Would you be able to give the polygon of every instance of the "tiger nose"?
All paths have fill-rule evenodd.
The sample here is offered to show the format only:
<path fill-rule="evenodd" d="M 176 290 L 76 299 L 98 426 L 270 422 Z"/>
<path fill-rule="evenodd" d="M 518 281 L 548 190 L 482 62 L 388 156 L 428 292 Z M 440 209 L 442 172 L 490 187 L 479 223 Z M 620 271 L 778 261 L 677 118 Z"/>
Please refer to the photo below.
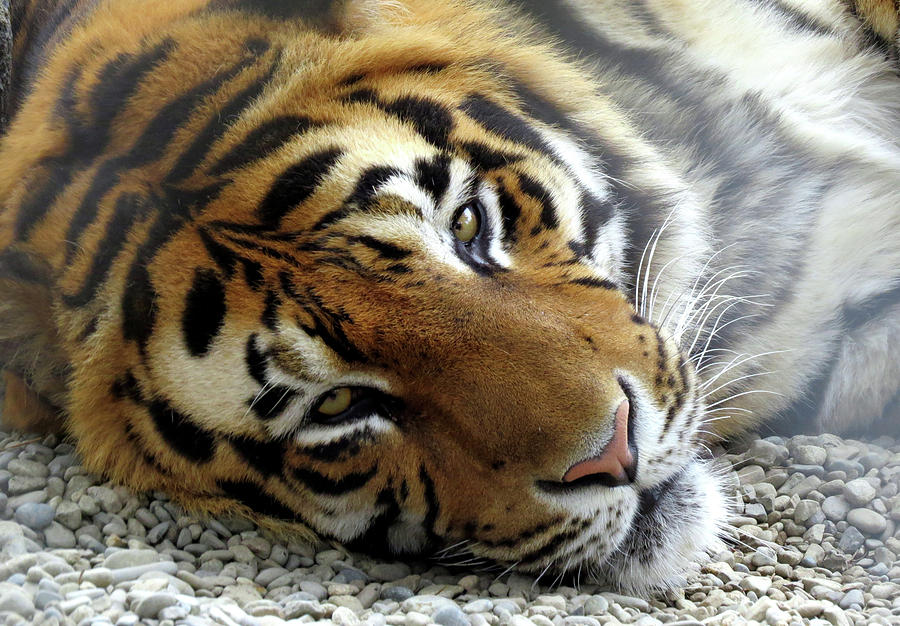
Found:
<path fill-rule="evenodd" d="M 579 462 L 568 469 L 562 479 L 563 483 L 570 483 L 584 477 L 593 477 L 608 486 L 618 486 L 628 484 L 634 481 L 636 473 L 637 460 L 635 452 L 629 442 L 629 427 L 631 404 L 627 398 L 621 402 L 616 411 L 612 438 L 599 455 Z"/>

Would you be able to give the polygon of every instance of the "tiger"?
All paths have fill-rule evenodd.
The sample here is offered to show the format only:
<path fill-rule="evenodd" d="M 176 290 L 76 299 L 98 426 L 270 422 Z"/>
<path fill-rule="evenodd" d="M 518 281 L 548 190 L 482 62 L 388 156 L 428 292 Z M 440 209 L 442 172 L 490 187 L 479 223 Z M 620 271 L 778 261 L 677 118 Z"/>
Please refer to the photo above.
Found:
<path fill-rule="evenodd" d="M 897 59 L 898 10 L 891 0 L 507 0 L 308 0 L 12 0 L 10 80 L 0 155 L 0 358 L 6 383 L 4 420 L 16 428 L 69 436 L 87 469 L 138 491 L 162 490 L 192 513 L 247 516 L 270 529 L 334 542 L 375 555 L 409 559 L 446 550 L 525 574 L 581 575 L 621 589 L 646 592 L 682 585 L 690 565 L 721 549 L 731 505 L 726 473 L 708 451 L 712 442 L 761 428 L 851 433 L 878 428 L 896 434 L 900 410 L 900 80 Z"/>

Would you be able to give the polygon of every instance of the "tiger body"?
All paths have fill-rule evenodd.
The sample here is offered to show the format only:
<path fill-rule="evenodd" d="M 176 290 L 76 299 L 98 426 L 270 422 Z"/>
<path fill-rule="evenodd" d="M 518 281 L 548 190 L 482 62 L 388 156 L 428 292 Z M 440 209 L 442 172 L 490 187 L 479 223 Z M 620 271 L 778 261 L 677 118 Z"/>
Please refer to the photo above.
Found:
<path fill-rule="evenodd" d="M 89 468 L 138 489 L 165 489 L 193 511 L 249 514 L 277 528 L 303 529 L 370 551 L 416 554 L 461 541 L 471 555 L 533 572 L 584 570 L 627 589 L 653 589 L 677 582 L 688 560 L 714 548 L 728 507 L 720 478 L 702 452 L 709 435 L 741 432 L 782 414 L 800 428 L 850 432 L 878 420 L 896 433 L 900 332 L 900 82 L 896 67 L 896 11 L 887 3 L 712 1 L 450 3 L 357 1 L 321 2 L 25 0 L 15 3 L 12 118 L 0 146 L 0 361 L 8 374 L 6 420 L 66 429 Z M 625 406 L 633 471 L 622 484 L 564 478 L 616 441 Z M 336 389 L 349 391 L 352 407 L 334 417 L 321 411 Z M 464 206 L 479 228 L 471 241 L 453 237 Z"/>

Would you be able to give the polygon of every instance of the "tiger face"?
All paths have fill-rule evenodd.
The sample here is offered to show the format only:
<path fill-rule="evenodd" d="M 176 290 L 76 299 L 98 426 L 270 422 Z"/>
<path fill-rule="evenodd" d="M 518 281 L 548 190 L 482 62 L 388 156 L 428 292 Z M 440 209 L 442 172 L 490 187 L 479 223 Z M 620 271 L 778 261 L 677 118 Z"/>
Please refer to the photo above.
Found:
<path fill-rule="evenodd" d="M 483 63 L 482 52 L 440 48 L 436 56 L 386 42 L 338 43 L 250 20 L 237 35 L 213 20 L 185 46 L 176 35 L 114 58 L 118 72 L 103 71 L 105 59 L 93 59 L 46 114 L 71 121 L 94 95 L 141 74 L 128 103 L 129 125 L 110 125 L 112 137 L 85 166 L 73 164 L 64 194 L 71 207 L 92 194 L 93 208 L 17 229 L 18 240 L 46 246 L 58 230 L 72 246 L 45 253 L 59 269 L 60 332 L 71 361 L 68 426 L 89 466 L 140 488 L 166 488 L 191 507 L 218 512 L 238 510 L 294 524 L 366 551 L 405 555 L 433 552 L 451 544 L 467 555 L 538 574 L 586 571 L 626 588 L 658 587 L 675 580 L 687 559 L 714 546 L 725 507 L 718 480 L 698 454 L 702 403 L 693 365 L 674 338 L 638 314 L 624 286 L 632 281 L 624 217 L 604 163 L 584 148 L 550 97 L 531 90 L 513 67 Z M 182 69 L 191 64 L 207 92 L 185 89 Z M 35 191 L 24 184 L 16 193 L 23 205 Z M 210 46 L 203 60 L 191 57 L 202 44 Z M 38 159 L 36 169 L 56 167 Z"/>

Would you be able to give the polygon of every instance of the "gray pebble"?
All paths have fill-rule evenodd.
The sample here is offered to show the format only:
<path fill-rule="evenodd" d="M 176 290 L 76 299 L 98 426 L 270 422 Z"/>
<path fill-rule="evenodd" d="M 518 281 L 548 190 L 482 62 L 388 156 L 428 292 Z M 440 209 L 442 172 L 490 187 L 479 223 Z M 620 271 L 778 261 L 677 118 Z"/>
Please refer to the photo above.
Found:
<path fill-rule="evenodd" d="M 23 591 L 16 589 L 6 588 L 0 595 L 0 612 L 8 611 L 30 620 L 35 611 L 35 607 L 28 595 Z"/>
<path fill-rule="evenodd" d="M 411 574 L 411 569 L 408 564 L 400 563 L 378 563 L 370 568 L 368 572 L 370 577 L 374 580 L 381 582 L 388 582 L 402 579 Z"/>
<path fill-rule="evenodd" d="M 328 593 L 325 587 L 316 581 L 308 580 L 304 580 L 299 583 L 299 589 L 303 592 L 307 593 L 317 600 L 321 601 L 328 597 Z M 410 596 L 413 594 L 410 591 Z"/>
<path fill-rule="evenodd" d="M 433 614 L 432 618 L 434 622 L 443 626 L 469 626 L 469 622 L 462 610 L 455 606 L 452 607 L 448 606 L 439 609 Z"/>
<path fill-rule="evenodd" d="M 43 610 L 51 604 L 61 602 L 62 598 L 58 593 L 47 590 L 38 590 L 34 597 L 34 604 L 37 609 Z"/>
<path fill-rule="evenodd" d="M 382 589 L 381 594 L 381 599 L 392 600 L 398 602 L 402 602 L 414 596 L 413 591 L 403 586 L 387 586 Z"/>
<path fill-rule="evenodd" d="M 172 593 L 154 593 L 138 601 L 134 609 L 135 613 L 140 617 L 146 619 L 155 618 L 162 609 L 177 604 L 177 598 Z"/>
<path fill-rule="evenodd" d="M 839 606 L 844 609 L 847 609 L 854 605 L 856 605 L 861 608 L 865 604 L 863 592 L 859 589 L 856 589 L 849 591 L 840 599 Z"/>
<path fill-rule="evenodd" d="M 70 530 L 57 522 L 53 521 L 44 529 L 44 538 L 47 546 L 53 548 L 74 548 L 76 544 L 76 539 L 74 533 Z"/>
<path fill-rule="evenodd" d="M 17 458 L 10 461 L 6 469 L 16 476 L 29 477 L 37 477 L 44 479 L 51 473 L 45 464 L 34 461 Z"/>
<path fill-rule="evenodd" d="M 852 507 L 848 501 L 841 495 L 828 496 L 822 503 L 821 508 L 828 520 L 835 522 L 843 520 Z"/>
<path fill-rule="evenodd" d="M 861 508 L 850 510 L 846 517 L 848 523 L 857 528 L 864 533 L 871 535 L 877 535 L 883 532 L 887 525 L 887 520 L 881 515 L 869 509 Z"/>
<path fill-rule="evenodd" d="M 319 602 L 313 601 L 295 600 L 289 602 L 284 605 L 284 614 L 285 618 L 290 620 L 299 618 L 308 615 L 317 620 L 322 618 L 325 614 L 325 610 Z"/>
<path fill-rule="evenodd" d="M 16 521 L 36 531 L 42 530 L 48 526 L 53 521 L 55 512 L 53 507 L 44 503 L 25 503 L 16 509 L 15 516 Z"/>
<path fill-rule="evenodd" d="M 859 530 L 854 526 L 848 526 L 842 535 L 839 541 L 838 546 L 842 551 L 848 554 L 853 554 L 865 543 L 865 538 Z"/>
<path fill-rule="evenodd" d="M 865 506 L 875 498 L 877 491 L 875 487 L 867 480 L 863 478 L 848 481 L 844 486 L 843 494 L 846 500 L 852 505 L 856 507 Z"/>
<path fill-rule="evenodd" d="M 286 569 L 279 567 L 273 567 L 262 570 L 254 580 L 255 583 L 265 587 L 281 576 L 289 573 Z"/>
<path fill-rule="evenodd" d="M 159 554 L 153 550 L 121 550 L 109 554 L 104 560 L 102 566 L 111 570 L 138 566 L 156 562 L 160 560 Z"/>

